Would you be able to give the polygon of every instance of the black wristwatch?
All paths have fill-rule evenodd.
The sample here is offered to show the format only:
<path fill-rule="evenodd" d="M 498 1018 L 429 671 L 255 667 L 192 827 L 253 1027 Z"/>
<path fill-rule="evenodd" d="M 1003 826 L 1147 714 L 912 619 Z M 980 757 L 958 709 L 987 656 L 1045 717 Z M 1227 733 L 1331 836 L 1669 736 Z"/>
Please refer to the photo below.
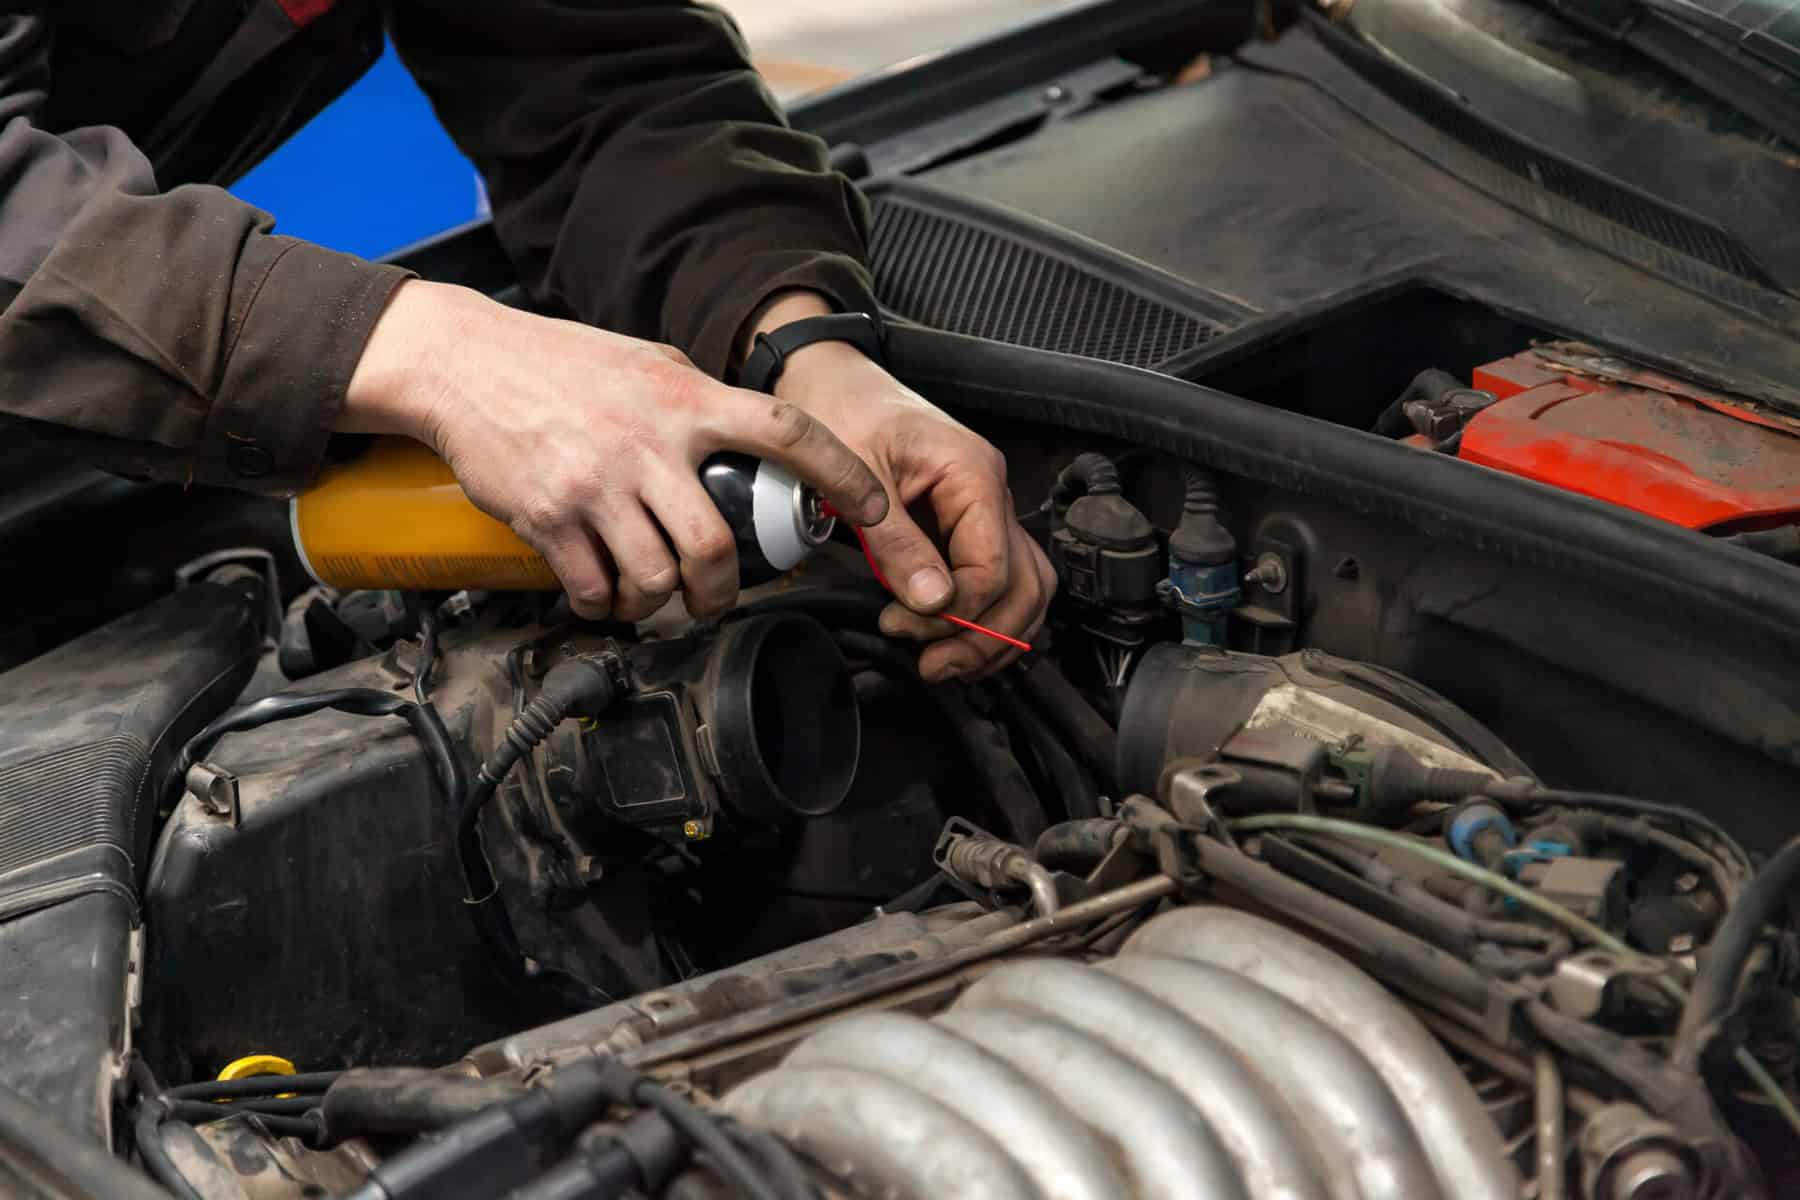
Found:
<path fill-rule="evenodd" d="M 752 349 L 739 372 L 739 384 L 746 389 L 771 393 L 783 370 L 787 357 L 799 349 L 823 341 L 845 341 L 855 346 L 876 364 L 883 361 L 880 325 L 874 316 L 865 312 L 849 312 L 798 319 L 770 332 L 757 334 Z"/>

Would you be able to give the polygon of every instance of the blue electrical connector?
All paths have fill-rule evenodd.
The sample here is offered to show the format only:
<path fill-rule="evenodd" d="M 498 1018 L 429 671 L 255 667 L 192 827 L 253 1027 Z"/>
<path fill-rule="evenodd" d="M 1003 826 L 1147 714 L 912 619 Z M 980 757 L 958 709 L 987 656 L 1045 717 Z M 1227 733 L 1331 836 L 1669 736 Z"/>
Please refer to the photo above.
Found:
<path fill-rule="evenodd" d="M 1502 847 L 1510 849 L 1518 843 L 1517 831 L 1507 814 L 1495 804 L 1474 800 L 1453 811 L 1444 835 L 1452 851 L 1464 860 L 1486 866 L 1492 864 L 1491 839 L 1482 838 L 1485 833 L 1497 834 Z"/>
<path fill-rule="evenodd" d="M 1235 560 L 1223 563 L 1193 563 L 1184 561 L 1171 554 L 1169 558 L 1168 594 L 1170 602 L 1181 614 L 1184 641 L 1189 644 L 1224 645 L 1226 618 L 1242 597 L 1238 567 Z"/>
<path fill-rule="evenodd" d="M 1218 519 L 1218 497 L 1216 484 L 1208 473 L 1191 466 L 1187 469 L 1183 514 L 1169 542 L 1168 577 L 1160 588 L 1169 604 L 1181 614 L 1184 642 L 1193 645 L 1225 645 L 1227 617 L 1241 600 L 1241 583 L 1235 538 Z"/>

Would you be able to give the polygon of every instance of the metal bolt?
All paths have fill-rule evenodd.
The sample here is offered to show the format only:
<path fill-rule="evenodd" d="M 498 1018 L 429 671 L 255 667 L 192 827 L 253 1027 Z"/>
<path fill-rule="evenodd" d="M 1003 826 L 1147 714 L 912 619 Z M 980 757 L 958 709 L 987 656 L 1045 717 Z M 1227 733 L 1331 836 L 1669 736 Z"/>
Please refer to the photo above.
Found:
<path fill-rule="evenodd" d="M 1673 881 L 1673 889 L 1676 894 L 1686 894 L 1695 890 L 1700 882 L 1698 874 L 1693 872 L 1687 872 L 1676 877 Z"/>
<path fill-rule="evenodd" d="M 704 825 L 700 821 L 691 819 L 684 822 L 682 829 L 684 836 L 690 840 L 699 840 L 705 837 L 706 833 Z"/>
<path fill-rule="evenodd" d="M 1046 103 L 1057 104 L 1067 101 L 1070 97 L 1069 89 L 1061 84 L 1052 84 L 1042 92 L 1042 98 Z"/>
<path fill-rule="evenodd" d="M 1683 955 L 1692 953 L 1695 948 L 1696 940 L 1693 934 L 1686 933 L 1674 935 L 1669 939 L 1668 952 L 1675 955 Z"/>
<path fill-rule="evenodd" d="M 1254 583 L 1260 586 L 1271 595 L 1278 595 L 1285 591 L 1289 581 L 1286 566 L 1281 557 L 1272 552 L 1265 552 L 1260 555 L 1251 571 L 1246 574 L 1244 580 L 1246 584 Z"/>

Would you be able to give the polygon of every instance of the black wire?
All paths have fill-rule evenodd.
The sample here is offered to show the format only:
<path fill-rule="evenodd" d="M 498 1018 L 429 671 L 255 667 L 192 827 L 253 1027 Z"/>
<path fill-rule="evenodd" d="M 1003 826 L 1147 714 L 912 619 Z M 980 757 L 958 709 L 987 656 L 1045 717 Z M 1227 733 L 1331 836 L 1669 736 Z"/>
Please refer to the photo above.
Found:
<path fill-rule="evenodd" d="M 1698 812 L 1684 806 L 1607 793 L 1543 788 L 1536 788 L 1521 796 L 1491 795 L 1509 807 L 1517 805 L 1532 808 L 1558 806 L 1628 813 L 1679 822 L 1704 831 L 1729 851 L 1747 873 L 1752 869 L 1752 860 L 1731 835 L 1718 823 Z"/>
<path fill-rule="evenodd" d="M 341 1070 L 287 1075 L 261 1075 L 226 1081 L 205 1081 L 176 1086 L 166 1090 L 171 1098 L 189 1100 L 227 1100 L 271 1096 L 281 1093 L 322 1094 L 342 1074 Z"/>
<path fill-rule="evenodd" d="M 250 1098 L 221 1102 L 213 1105 L 225 1113 L 248 1112 L 274 1116 L 298 1116 L 319 1110 L 323 1102 L 322 1094 Z"/>
<path fill-rule="evenodd" d="M 569 972 L 525 956 L 499 893 L 499 885 L 481 838 L 480 819 L 487 802 L 520 759 L 537 747 L 576 704 L 610 704 L 615 688 L 603 665 L 572 659 L 552 668 L 541 685 L 539 695 L 516 714 L 498 745 L 478 771 L 472 784 L 456 760 L 454 778 L 446 780 L 456 855 L 465 885 L 465 900 L 482 939 L 503 975 L 517 986 L 530 986 L 564 1009 L 574 1011 L 612 1003 L 615 998 L 601 988 Z M 436 711 L 427 704 L 422 709 L 436 722 Z"/>
<path fill-rule="evenodd" d="M 420 741 L 443 790 L 451 828 L 456 831 L 456 849 L 478 934 L 501 972 L 516 983 L 542 977 L 562 1007 L 576 1009 L 612 1002 L 608 994 L 551 967 L 534 970 L 520 949 L 509 919 L 501 904 L 484 902 L 495 899 L 496 882 L 480 847 L 477 823 L 482 802 L 494 789 L 490 782 L 482 795 L 471 794 L 467 773 L 440 714 L 429 700 L 429 674 L 437 653 L 436 621 L 427 613 L 421 613 L 421 654 L 412 682 L 417 701 L 379 689 L 354 687 L 307 694 L 273 696 L 226 711 L 195 735 L 184 747 L 173 774 L 173 783 L 184 782 L 188 769 L 226 735 L 330 709 L 362 715 L 398 716 L 406 721 Z"/>
<path fill-rule="evenodd" d="M 159 1097 L 140 1101 L 134 1124 L 134 1137 L 137 1150 L 147 1172 L 180 1200 L 204 1200 L 188 1181 L 170 1157 L 162 1137 L 162 1127 L 167 1117 L 168 1103 Z"/>
<path fill-rule="evenodd" d="M 728 1136 L 766 1168 L 772 1183 L 786 1200 L 816 1200 L 818 1193 L 806 1166 L 793 1148 L 780 1138 L 766 1131 L 746 1126 L 728 1117 L 718 1117 L 718 1123 Z"/>
<path fill-rule="evenodd" d="M 322 1128 L 322 1120 L 316 1110 L 318 1101 L 314 1097 L 311 1108 L 302 1109 L 300 1114 L 267 1112 L 241 1104 L 219 1104 L 186 1100 L 158 1101 L 170 1105 L 172 1118 L 194 1125 L 201 1125 L 237 1117 L 255 1117 L 273 1134 L 316 1139 Z M 308 1098 L 300 1098 L 304 1104 Z"/>
<path fill-rule="evenodd" d="M 659 1084 L 645 1079 L 633 1088 L 633 1098 L 663 1115 L 677 1131 L 698 1150 L 707 1154 L 719 1172 L 738 1194 L 754 1200 L 784 1200 L 781 1196 L 711 1117 L 700 1109 Z"/>
<path fill-rule="evenodd" d="M 430 688 L 429 679 L 436 655 L 438 633 L 436 619 L 428 605 L 420 610 L 418 620 L 421 637 L 419 657 L 412 680 L 415 699 L 421 705 L 428 704 Z"/>
<path fill-rule="evenodd" d="M 1730 908 L 1741 894 L 1743 880 L 1749 877 L 1749 872 L 1737 870 L 1692 841 L 1667 831 L 1642 818 L 1624 818 L 1607 814 L 1591 814 L 1586 820 L 1604 837 L 1651 847 L 1673 856 L 1704 873 L 1726 908 Z"/>
<path fill-rule="evenodd" d="M 171 785 L 183 786 L 189 769 L 205 755 L 226 734 L 244 731 L 330 709 L 371 716 L 403 715 L 417 705 L 401 696 L 375 688 L 352 687 L 305 694 L 279 694 L 229 709 L 207 725 L 184 745 L 172 773 Z"/>
<path fill-rule="evenodd" d="M 138 1092 L 139 1100 L 133 1124 L 134 1141 L 147 1173 L 181 1200 L 202 1200 L 196 1189 L 190 1184 L 169 1155 L 162 1137 L 162 1127 L 179 1103 L 165 1092 L 146 1063 L 134 1055 L 128 1066 L 128 1075 Z"/>

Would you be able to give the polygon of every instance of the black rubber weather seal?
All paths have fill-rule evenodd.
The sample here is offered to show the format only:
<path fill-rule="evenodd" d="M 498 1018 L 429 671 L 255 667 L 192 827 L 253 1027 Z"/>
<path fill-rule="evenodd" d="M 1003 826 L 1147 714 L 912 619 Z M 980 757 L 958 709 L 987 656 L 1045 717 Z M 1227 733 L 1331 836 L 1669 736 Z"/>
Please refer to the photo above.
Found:
<path fill-rule="evenodd" d="M 1457 543 L 1503 561 L 1576 576 L 1680 616 L 1692 628 L 1736 628 L 1755 636 L 1760 653 L 1784 656 L 1770 661 L 1800 661 L 1800 590 L 1792 568 L 1625 509 L 1251 401 L 1148 371 L 899 325 L 888 330 L 888 364 L 903 380 L 948 406 L 1138 443 L 1233 475 L 1341 504 L 1358 513 L 1394 520 L 1436 539 Z"/>

